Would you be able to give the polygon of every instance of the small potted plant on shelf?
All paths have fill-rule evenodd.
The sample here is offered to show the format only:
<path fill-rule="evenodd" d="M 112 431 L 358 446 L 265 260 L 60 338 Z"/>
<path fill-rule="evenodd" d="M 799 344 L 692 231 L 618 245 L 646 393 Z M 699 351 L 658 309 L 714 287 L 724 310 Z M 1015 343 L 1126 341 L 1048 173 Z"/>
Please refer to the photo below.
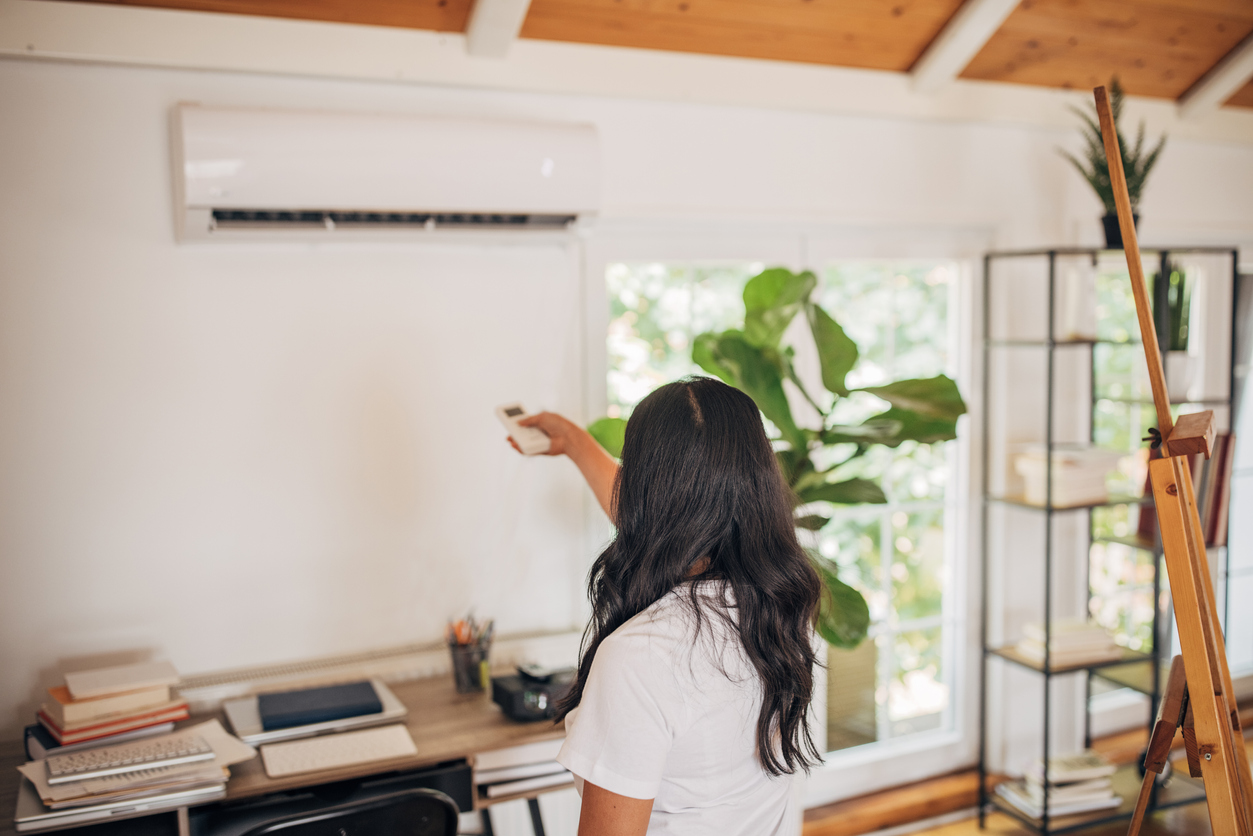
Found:
<path fill-rule="evenodd" d="M 862 477 L 840 478 L 840 471 L 878 445 L 896 448 L 907 440 L 927 444 L 955 438 L 957 420 L 967 409 L 954 381 L 942 374 L 932 378 L 900 380 L 879 386 L 848 388 L 846 378 L 859 359 L 858 347 L 837 322 L 813 300 L 818 280 L 812 272 L 793 273 L 783 268 L 771 268 L 750 279 L 744 289 L 745 316 L 743 328 L 699 334 L 692 342 L 692 359 L 700 368 L 749 394 L 778 434 L 775 443 L 778 463 L 796 498 L 796 526 L 811 542 L 830 519 L 830 504 L 887 503 L 883 490 L 875 481 Z M 808 550 L 825 588 L 816 629 L 831 646 L 856 648 L 867 635 L 871 617 L 863 595 L 839 579 L 836 565 L 812 549 Z M 783 343 L 783 334 L 797 316 L 803 316 L 819 359 L 820 381 L 803 380 L 794 367 L 794 348 Z M 864 392 L 883 400 L 889 408 L 853 426 L 837 422 L 837 405 L 855 392 Z M 622 418 L 603 418 L 588 427 L 593 436 L 614 455 L 620 455 L 625 426 Z M 785 390 L 785 381 L 821 416 L 813 426 L 798 425 Z"/>
<path fill-rule="evenodd" d="M 1060 153 L 1069 160 L 1095 191 L 1106 211 L 1103 220 L 1106 245 L 1110 249 L 1121 249 L 1123 245 L 1121 231 L 1118 224 L 1114 195 L 1100 129 L 1094 105 L 1089 104 L 1090 111 L 1071 108 L 1085 123 L 1081 131 L 1084 141 L 1082 159 L 1061 148 Z M 1138 224 L 1138 208 L 1147 176 L 1154 167 L 1165 144 L 1166 136 L 1162 136 L 1151 150 L 1144 148 L 1145 126 L 1141 120 L 1134 144 L 1127 142 L 1119 125 L 1125 96 L 1116 75 L 1110 83 L 1111 108 L 1121 151 L 1123 167 L 1134 220 Z"/>

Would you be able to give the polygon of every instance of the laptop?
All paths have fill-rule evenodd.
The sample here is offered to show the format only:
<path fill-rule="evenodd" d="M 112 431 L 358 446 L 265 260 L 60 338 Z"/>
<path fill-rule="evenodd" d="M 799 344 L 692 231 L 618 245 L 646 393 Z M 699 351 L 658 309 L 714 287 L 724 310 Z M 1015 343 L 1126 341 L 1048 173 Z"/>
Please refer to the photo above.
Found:
<path fill-rule="evenodd" d="M 139 798 L 126 799 L 89 806 L 51 810 L 44 805 L 32 783 L 23 777 L 19 789 L 15 815 L 15 831 L 20 832 L 32 832 L 132 818 L 223 799 L 226 793 L 224 784 L 188 789 L 178 789 Z"/>
<path fill-rule="evenodd" d="M 364 728 L 404 720 L 409 710 L 380 679 L 370 679 L 371 683 L 382 707 L 381 712 L 342 718 L 323 722 L 269 730 L 264 729 L 258 706 L 257 695 L 223 702 L 223 710 L 236 736 L 249 745 L 258 746 L 262 744 L 314 736 L 321 734 Z"/>

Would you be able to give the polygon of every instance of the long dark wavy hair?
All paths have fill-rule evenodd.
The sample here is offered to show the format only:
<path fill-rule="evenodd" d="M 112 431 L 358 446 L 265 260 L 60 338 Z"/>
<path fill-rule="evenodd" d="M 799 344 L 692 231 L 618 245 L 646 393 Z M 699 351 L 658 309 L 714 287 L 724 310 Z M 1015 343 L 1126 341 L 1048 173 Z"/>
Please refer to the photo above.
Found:
<path fill-rule="evenodd" d="M 761 764 L 772 776 L 808 768 L 820 759 L 806 723 L 816 661 L 811 629 L 821 583 L 797 540 L 792 515 L 792 502 L 754 402 L 746 394 L 715 379 L 695 377 L 662 386 L 646 397 L 636 408 L 628 423 L 613 498 L 617 536 L 594 562 L 587 584 L 593 612 L 586 632 L 576 682 L 558 708 L 558 721 L 579 704 L 599 645 L 617 628 L 676 588 L 684 588 L 698 632 L 703 618 L 720 618 L 739 633 L 745 654 L 761 680 L 762 704 L 756 726 L 757 750 Z M 718 583 L 725 594 L 696 595 L 694 580 Z"/>

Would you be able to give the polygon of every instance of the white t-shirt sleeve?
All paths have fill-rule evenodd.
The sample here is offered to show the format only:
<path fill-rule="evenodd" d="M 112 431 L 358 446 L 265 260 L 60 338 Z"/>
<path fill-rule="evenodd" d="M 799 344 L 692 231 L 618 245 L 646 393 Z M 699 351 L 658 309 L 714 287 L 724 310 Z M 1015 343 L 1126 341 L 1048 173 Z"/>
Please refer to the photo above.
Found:
<path fill-rule="evenodd" d="M 686 708 L 683 695 L 676 681 L 673 656 L 666 640 L 655 635 L 618 631 L 603 641 L 597 651 L 578 708 L 566 717 L 567 737 L 556 759 L 581 779 L 620 795 L 640 799 L 656 798 L 673 740 L 686 725 Z"/>

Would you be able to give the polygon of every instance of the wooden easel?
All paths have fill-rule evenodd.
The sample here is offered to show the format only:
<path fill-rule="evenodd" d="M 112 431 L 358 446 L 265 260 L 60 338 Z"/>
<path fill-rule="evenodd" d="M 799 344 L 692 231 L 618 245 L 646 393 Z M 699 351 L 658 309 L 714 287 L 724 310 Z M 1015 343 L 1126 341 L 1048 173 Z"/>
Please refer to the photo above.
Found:
<path fill-rule="evenodd" d="M 1253 780 L 1234 699 L 1222 632 L 1218 621 L 1207 556 L 1187 455 L 1198 453 L 1210 457 L 1214 435 L 1213 411 L 1182 415 L 1177 425 L 1172 419 L 1163 370 L 1108 92 L 1099 86 L 1094 93 L 1157 416 L 1163 457 L 1149 462 L 1149 472 L 1171 590 L 1182 655 L 1173 666 L 1146 760 L 1146 774 L 1128 836 L 1137 835 L 1156 775 L 1164 765 L 1176 727 L 1185 726 L 1185 743 L 1194 735 L 1196 773 L 1203 779 L 1211 824 L 1215 836 L 1253 836 Z"/>

